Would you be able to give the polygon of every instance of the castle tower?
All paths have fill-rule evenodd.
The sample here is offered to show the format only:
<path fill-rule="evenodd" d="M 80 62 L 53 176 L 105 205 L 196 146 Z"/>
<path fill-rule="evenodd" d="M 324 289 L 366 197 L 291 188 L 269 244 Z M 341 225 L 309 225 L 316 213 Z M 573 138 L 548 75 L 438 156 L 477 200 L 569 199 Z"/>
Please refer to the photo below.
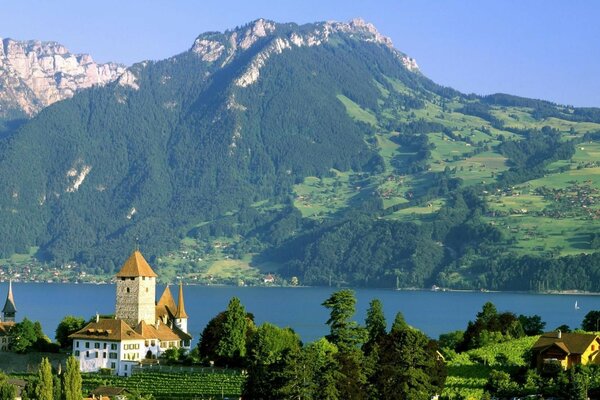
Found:
<path fill-rule="evenodd" d="M 16 307 L 15 304 L 12 289 L 12 281 L 9 281 L 9 289 L 6 301 L 4 307 L 2 311 L 3 315 L 3 322 L 15 322 Z"/>
<path fill-rule="evenodd" d="M 116 275 L 117 282 L 116 295 L 116 318 L 125 321 L 130 327 L 136 327 L 141 320 L 150 325 L 155 324 L 156 320 L 155 298 L 156 280 L 157 275 L 152 269 L 139 251 L 135 250 L 120 270 Z"/>
<path fill-rule="evenodd" d="M 183 287 L 182 282 L 180 282 L 177 309 L 175 316 L 174 315 L 175 321 L 175 325 L 181 330 L 187 334 L 187 326 L 188 316 L 185 310 L 184 300 L 183 293 Z"/>

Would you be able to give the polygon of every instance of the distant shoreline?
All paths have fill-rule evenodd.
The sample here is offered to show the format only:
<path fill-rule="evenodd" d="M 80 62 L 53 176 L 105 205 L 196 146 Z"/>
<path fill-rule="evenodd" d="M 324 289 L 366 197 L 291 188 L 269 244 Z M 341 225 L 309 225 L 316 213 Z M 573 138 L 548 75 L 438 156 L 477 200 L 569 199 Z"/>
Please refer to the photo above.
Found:
<path fill-rule="evenodd" d="M 507 290 L 458 289 L 437 287 L 436 289 L 428 288 L 415 288 L 417 287 L 401 288 L 371 287 L 334 286 L 286 285 L 278 285 L 274 284 L 264 285 L 246 285 L 242 286 L 223 284 L 206 284 L 184 281 L 184 285 L 189 286 L 214 287 L 235 288 L 251 288 L 255 287 L 264 288 L 320 288 L 343 289 L 351 289 L 355 290 L 360 289 L 401 291 L 406 292 L 414 291 L 427 292 L 445 292 L 468 293 L 502 293 L 525 294 L 548 295 L 570 295 L 593 296 L 599 296 L 600 292 L 595 292 L 579 290 L 559 290 L 537 291 Z M 21 284 L 47 284 L 68 285 L 73 284 L 80 285 L 112 285 L 116 282 L 58 282 L 24 281 L 14 280 L 11 282 Z M 157 285 L 166 285 L 167 283 L 158 282 Z M 0 283 L 8 283 L 8 280 L 2 280 Z M 176 282 L 171 282 L 170 286 Z"/>

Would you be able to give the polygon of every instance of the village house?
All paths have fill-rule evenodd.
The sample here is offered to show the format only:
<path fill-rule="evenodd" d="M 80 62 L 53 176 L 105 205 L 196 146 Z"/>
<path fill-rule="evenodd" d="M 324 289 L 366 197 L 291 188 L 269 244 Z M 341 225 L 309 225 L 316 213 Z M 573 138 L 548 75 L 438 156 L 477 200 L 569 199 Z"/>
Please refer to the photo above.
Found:
<path fill-rule="evenodd" d="M 536 364 L 537 369 L 541 371 L 550 364 L 559 364 L 564 370 L 579 364 L 585 365 L 592 364 L 600 364 L 600 337 L 594 334 L 574 333 L 564 333 L 557 331 L 542 334 L 533 346 L 532 349 Z"/>
<path fill-rule="evenodd" d="M 15 325 L 16 307 L 12 290 L 12 282 L 9 282 L 9 288 L 7 296 L 2 312 L 2 317 L 0 320 L 0 352 L 8 351 L 10 347 L 10 341 L 9 332 L 11 328 Z"/>
<path fill-rule="evenodd" d="M 109 319 L 96 317 L 96 320 L 69 336 L 73 341 L 73 355 L 79 360 L 81 372 L 95 372 L 105 368 L 120 376 L 130 376 L 133 368 L 146 360 L 156 359 L 169 349 L 174 348 L 190 349 L 192 336 L 188 333 L 187 322 L 188 316 L 185 310 L 182 284 L 179 285 L 178 303 L 176 305 L 168 285 L 165 289 L 158 302 L 155 301 L 156 283 L 157 276 L 139 251 L 135 251 L 116 275 L 116 309 L 115 318 Z"/>

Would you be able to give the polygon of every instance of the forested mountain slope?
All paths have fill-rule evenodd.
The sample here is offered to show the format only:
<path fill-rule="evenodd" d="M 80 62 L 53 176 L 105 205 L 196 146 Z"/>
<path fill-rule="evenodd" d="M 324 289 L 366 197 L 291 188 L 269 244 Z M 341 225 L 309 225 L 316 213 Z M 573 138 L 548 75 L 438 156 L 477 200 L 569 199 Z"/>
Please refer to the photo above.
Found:
<path fill-rule="evenodd" d="M 566 277 L 576 274 L 592 279 L 599 266 L 596 255 L 578 256 L 595 251 L 598 214 L 595 153 L 600 150 L 600 110 L 575 108 L 501 94 L 484 97 L 463 94 L 435 84 L 420 73 L 415 61 L 392 47 L 391 42 L 363 21 L 298 25 L 259 20 L 231 31 L 199 35 L 189 51 L 163 61 L 138 63 L 106 87 L 94 87 L 47 108 L 0 144 L 0 251 L 5 258 L 14 253 L 35 253 L 35 259 L 55 265 L 75 261 L 78 269 L 98 274 L 111 273 L 137 242 L 168 277 L 176 273 L 200 281 L 257 280 L 260 269 L 307 284 L 337 284 L 422 287 L 430 285 L 544 290 L 573 288 L 600 290 L 585 280 L 576 284 Z"/>

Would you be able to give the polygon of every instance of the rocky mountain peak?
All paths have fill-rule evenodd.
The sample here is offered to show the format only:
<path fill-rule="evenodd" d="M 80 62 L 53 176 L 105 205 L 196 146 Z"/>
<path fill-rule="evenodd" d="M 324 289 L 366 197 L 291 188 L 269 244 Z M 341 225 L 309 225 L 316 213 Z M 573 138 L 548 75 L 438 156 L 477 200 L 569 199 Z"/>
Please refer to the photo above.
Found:
<path fill-rule="evenodd" d="M 17 111 L 29 116 L 36 114 L 43 108 L 57 101 L 72 97 L 79 90 L 88 88 L 94 85 L 103 85 L 116 79 L 125 71 L 125 66 L 114 63 L 97 64 L 89 54 L 71 54 L 65 46 L 55 42 L 44 42 L 36 40 L 20 41 L 8 38 L 0 40 L 0 85 L 4 88 L 0 94 L 0 117 L 5 117 L 11 111 Z"/>
<path fill-rule="evenodd" d="M 214 62 L 219 61 L 221 66 L 227 65 L 239 52 L 247 50 L 260 40 L 266 38 L 271 39 L 253 58 L 248 67 L 235 82 L 239 87 L 245 87 L 255 82 L 260 77 L 260 70 L 272 55 L 281 53 L 287 49 L 306 46 L 308 47 L 321 45 L 328 42 L 335 35 L 346 35 L 357 40 L 375 43 L 386 47 L 396 55 L 407 69 L 411 71 L 418 71 L 418 66 L 415 60 L 394 49 L 391 39 L 381 34 L 373 24 L 367 22 L 359 17 L 348 22 L 342 22 L 330 21 L 312 24 L 300 27 L 294 24 L 280 24 L 264 19 L 258 19 L 246 25 L 224 33 L 211 32 L 200 35 L 190 50 L 207 62 Z"/>

